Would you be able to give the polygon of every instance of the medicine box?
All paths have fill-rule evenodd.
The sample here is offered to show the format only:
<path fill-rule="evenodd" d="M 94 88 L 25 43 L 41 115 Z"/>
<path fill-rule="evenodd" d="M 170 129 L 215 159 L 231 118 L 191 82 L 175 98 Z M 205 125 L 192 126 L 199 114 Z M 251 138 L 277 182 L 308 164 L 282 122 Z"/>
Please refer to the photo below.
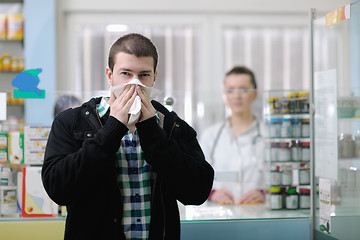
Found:
<path fill-rule="evenodd" d="M 8 163 L 8 153 L 7 148 L 0 148 L 0 164 L 4 164 Z"/>
<path fill-rule="evenodd" d="M 21 210 L 21 215 L 24 217 L 58 217 L 58 205 L 52 201 L 46 192 L 43 186 L 41 178 L 41 166 L 38 167 L 24 167 L 23 170 L 22 198 L 21 205 L 22 203 Z"/>
<path fill-rule="evenodd" d="M 26 126 L 24 129 L 24 146 L 25 164 L 42 164 L 44 160 L 45 149 L 46 147 L 48 136 L 49 136 L 50 128 L 49 126 Z"/>
<path fill-rule="evenodd" d="M 21 14 L 9 14 L 7 18 L 7 39 L 10 40 L 22 40 L 23 38 L 23 15 Z"/>
<path fill-rule="evenodd" d="M 7 18 L 6 14 L 0 14 L 0 40 L 6 40 L 7 36 Z"/>
<path fill-rule="evenodd" d="M 14 131 L 13 132 L 9 132 L 8 139 L 8 153 L 9 163 L 12 164 L 24 164 L 24 132 Z"/>
<path fill-rule="evenodd" d="M 3 215 L 12 215 L 17 213 L 17 201 L 16 197 L 17 187 L 15 186 L 0 186 L 0 213 Z"/>
<path fill-rule="evenodd" d="M 0 132 L 0 164 L 3 163 L 8 163 L 8 150 L 7 152 L 8 144 L 8 134 L 4 132 Z"/>
<path fill-rule="evenodd" d="M 8 142 L 8 137 L 6 132 L 0 132 L 0 148 L 7 148 L 8 145 L 7 140 Z"/>

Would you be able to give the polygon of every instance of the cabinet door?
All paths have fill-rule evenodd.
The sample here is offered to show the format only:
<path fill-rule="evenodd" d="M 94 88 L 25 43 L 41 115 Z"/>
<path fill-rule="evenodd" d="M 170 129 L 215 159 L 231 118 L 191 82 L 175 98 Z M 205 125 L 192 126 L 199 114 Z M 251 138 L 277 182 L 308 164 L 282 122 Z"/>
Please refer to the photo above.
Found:
<path fill-rule="evenodd" d="M 315 200 L 313 206 L 315 239 L 356 239 L 360 234 L 360 207 L 359 203 L 360 197 L 360 70 L 359 66 L 360 52 L 360 4 L 358 0 L 357 2 L 336 10 L 312 21 L 313 65 L 313 82 L 312 95 L 315 108 L 314 115 L 314 129 L 313 133 L 314 143 L 314 186 Z"/>

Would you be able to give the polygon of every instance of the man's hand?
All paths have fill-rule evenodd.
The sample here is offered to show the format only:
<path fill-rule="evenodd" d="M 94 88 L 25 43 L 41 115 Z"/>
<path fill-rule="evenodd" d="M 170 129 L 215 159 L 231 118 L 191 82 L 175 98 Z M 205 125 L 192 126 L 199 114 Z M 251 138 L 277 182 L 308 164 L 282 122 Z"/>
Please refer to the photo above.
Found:
<path fill-rule="evenodd" d="M 260 203 L 264 202 L 264 195 L 261 191 L 257 190 L 250 190 L 241 197 L 239 201 L 239 204 L 247 204 L 256 203 Z"/>
<path fill-rule="evenodd" d="M 151 105 L 151 101 L 149 98 L 145 93 L 142 88 L 143 87 L 137 86 L 136 90 L 138 95 L 141 99 L 141 111 L 142 113 L 140 121 L 143 121 L 148 119 L 154 116 L 156 111 L 152 104 Z"/>
<path fill-rule="evenodd" d="M 228 190 L 225 188 L 221 188 L 216 190 L 215 190 L 213 194 L 212 195 L 210 200 L 215 201 L 221 204 L 232 204 L 234 201 L 234 197 L 232 193 Z"/>
<path fill-rule="evenodd" d="M 111 103 L 110 110 L 110 116 L 113 116 L 125 125 L 127 125 L 129 118 L 129 113 L 128 115 L 129 110 L 133 103 L 137 94 L 135 91 L 135 85 L 128 85 L 119 96 L 119 97 L 114 100 L 115 101 Z"/>

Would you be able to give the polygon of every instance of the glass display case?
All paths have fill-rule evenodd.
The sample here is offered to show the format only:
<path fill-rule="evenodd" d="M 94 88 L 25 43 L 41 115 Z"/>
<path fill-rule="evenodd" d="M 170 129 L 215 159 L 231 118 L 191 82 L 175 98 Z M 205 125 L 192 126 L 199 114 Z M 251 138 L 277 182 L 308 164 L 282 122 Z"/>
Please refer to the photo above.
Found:
<path fill-rule="evenodd" d="M 313 223 L 315 239 L 358 239 L 360 234 L 359 226 L 360 222 L 360 207 L 358 203 L 360 199 L 360 157 L 359 153 L 360 143 L 360 70 L 359 66 L 360 54 L 360 1 L 352 1 L 352 3 L 320 17 L 315 17 L 316 11 L 312 10 L 312 52 L 313 70 L 312 101 L 314 105 L 314 133 L 313 137 L 314 151 L 313 191 L 314 195 Z"/>

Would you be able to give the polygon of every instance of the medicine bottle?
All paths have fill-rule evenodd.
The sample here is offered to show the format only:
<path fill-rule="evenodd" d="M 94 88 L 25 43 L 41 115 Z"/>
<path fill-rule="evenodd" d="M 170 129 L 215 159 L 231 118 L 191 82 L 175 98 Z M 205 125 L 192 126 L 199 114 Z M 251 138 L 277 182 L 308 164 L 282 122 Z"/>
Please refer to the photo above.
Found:
<path fill-rule="evenodd" d="M 302 185 L 309 185 L 310 183 L 310 169 L 307 165 L 306 163 L 302 163 L 300 164 L 299 175 L 299 184 Z"/>
<path fill-rule="evenodd" d="M 271 161 L 278 161 L 279 153 L 279 147 L 280 147 L 279 143 L 275 142 L 272 142 L 271 145 L 270 153 L 271 155 Z"/>
<path fill-rule="evenodd" d="M 270 172 L 270 184 L 273 185 L 281 185 L 282 179 L 282 175 L 280 171 L 280 167 L 278 166 L 272 166 L 272 168 Z"/>
<path fill-rule="evenodd" d="M 297 113 L 299 112 L 298 107 L 299 109 L 298 104 L 298 93 L 294 92 L 290 92 L 288 96 L 287 96 L 289 103 L 289 113 L 294 114 L 292 113 Z"/>
<path fill-rule="evenodd" d="M 310 137 L 310 126 L 309 119 L 301 119 L 301 123 L 302 127 L 301 125 L 302 133 L 302 137 Z"/>
<path fill-rule="evenodd" d="M 279 103 L 279 98 L 277 97 L 271 97 L 267 99 L 269 110 L 270 114 L 279 113 L 280 113 L 281 107 Z"/>
<path fill-rule="evenodd" d="M 302 159 L 300 160 L 305 161 L 310 161 L 310 142 L 301 142 L 301 150 L 302 154 L 301 155 Z"/>
<path fill-rule="evenodd" d="M 301 102 L 301 112 L 304 113 L 309 113 L 310 111 L 310 99 L 309 92 L 304 92 L 300 94 Z"/>
<path fill-rule="evenodd" d="M 12 169 L 8 167 L 0 167 L 0 185 L 3 186 L 13 186 L 15 185 L 14 180 L 14 175 Z"/>
<path fill-rule="evenodd" d="M 302 158 L 302 153 L 301 144 L 299 140 L 292 140 L 291 149 L 291 160 L 294 161 L 300 161 Z"/>
<path fill-rule="evenodd" d="M 279 146 L 278 161 L 290 161 L 291 159 L 291 151 L 289 147 L 289 143 L 287 142 L 280 142 Z"/>
<path fill-rule="evenodd" d="M 281 128 L 281 137 L 286 138 L 292 137 L 291 136 L 291 123 L 290 119 L 282 119 Z"/>
<path fill-rule="evenodd" d="M 281 136 L 280 131 L 281 133 L 281 119 L 276 118 L 272 118 L 271 120 L 270 118 L 269 127 L 270 137 L 277 138 L 275 137 L 279 137 Z"/>
<path fill-rule="evenodd" d="M 299 205 L 300 209 L 310 209 L 310 189 L 304 188 L 300 188 Z"/>
<path fill-rule="evenodd" d="M 290 165 L 286 165 L 283 167 L 281 179 L 282 179 L 282 185 L 287 186 L 291 186 L 293 181 L 293 177 L 292 166 Z"/>
<path fill-rule="evenodd" d="M 291 119 L 291 131 L 292 137 L 301 137 L 301 123 L 300 119 Z"/>
<path fill-rule="evenodd" d="M 287 190 L 286 203 L 286 208 L 289 209 L 298 209 L 299 200 L 299 196 L 297 192 L 296 193 L 296 188 L 292 187 Z"/>
<path fill-rule="evenodd" d="M 281 108 L 280 113 L 284 114 L 288 114 L 289 112 L 289 103 L 288 99 L 287 99 L 283 97 L 281 98 L 280 98 L 279 102 L 281 106 Z"/>
<path fill-rule="evenodd" d="M 270 192 L 270 209 L 276 210 L 277 209 L 282 209 L 282 199 L 281 188 L 279 187 L 271 187 Z"/>

